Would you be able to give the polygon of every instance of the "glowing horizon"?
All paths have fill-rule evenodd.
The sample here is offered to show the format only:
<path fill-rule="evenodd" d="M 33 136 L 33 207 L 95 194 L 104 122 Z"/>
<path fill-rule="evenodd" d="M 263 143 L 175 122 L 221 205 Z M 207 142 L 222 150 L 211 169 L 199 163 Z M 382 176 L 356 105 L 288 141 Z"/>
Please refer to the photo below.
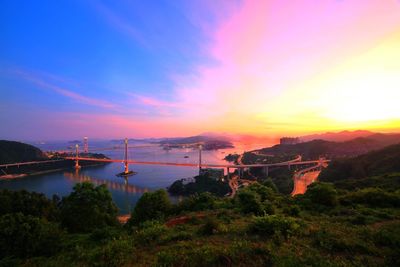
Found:
<path fill-rule="evenodd" d="M 163 137 L 193 135 L 205 132 L 224 132 L 262 136 L 299 135 L 329 131 L 354 130 L 358 129 L 385 132 L 400 132 L 400 2 L 395 0 L 259 1 L 165 1 L 132 4 L 128 2 L 96 1 L 84 3 L 77 1 L 45 1 L 41 6 L 17 1 L 4 1 L 0 5 L 4 36 L 0 51 L 0 122 L 2 126 L 0 139 L 58 139 L 88 136 L 92 138 L 139 137 Z"/>

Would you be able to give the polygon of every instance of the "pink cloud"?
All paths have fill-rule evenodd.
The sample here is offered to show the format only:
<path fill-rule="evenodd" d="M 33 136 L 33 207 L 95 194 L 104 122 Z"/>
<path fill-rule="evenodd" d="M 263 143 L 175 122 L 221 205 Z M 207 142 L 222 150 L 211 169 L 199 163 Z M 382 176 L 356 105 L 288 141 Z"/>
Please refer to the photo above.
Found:
<path fill-rule="evenodd" d="M 185 111 L 180 115 L 187 121 L 195 120 L 208 128 L 219 129 L 225 127 L 235 131 L 267 127 L 264 121 L 257 120 L 257 115 L 265 111 L 283 95 L 295 89 L 297 85 L 303 83 L 322 72 L 328 71 L 336 65 L 376 46 L 383 38 L 399 29 L 400 20 L 398 3 L 378 0 L 364 1 L 261 1 L 247 0 L 225 20 L 207 29 L 213 41 L 212 45 L 207 45 L 208 55 L 217 63 L 197 66 L 195 74 L 185 78 L 175 74 L 175 97 Z"/>

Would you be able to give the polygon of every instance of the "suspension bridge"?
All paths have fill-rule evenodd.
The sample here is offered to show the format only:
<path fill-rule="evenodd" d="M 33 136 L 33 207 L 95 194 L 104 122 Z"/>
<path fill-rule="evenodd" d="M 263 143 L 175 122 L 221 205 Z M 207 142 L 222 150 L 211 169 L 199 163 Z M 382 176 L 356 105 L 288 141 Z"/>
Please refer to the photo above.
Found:
<path fill-rule="evenodd" d="M 121 174 L 123 177 L 125 173 L 126 177 L 132 173 L 129 169 L 129 165 L 157 165 L 183 167 L 195 167 L 199 168 L 199 172 L 203 168 L 212 168 L 225 169 L 229 180 L 229 178 L 231 169 L 238 170 L 239 177 L 241 177 L 244 169 L 257 168 L 262 168 L 265 174 L 268 176 L 269 168 L 274 167 L 288 167 L 289 169 L 293 166 L 299 166 L 303 165 L 307 166 L 315 164 L 315 165 L 320 166 L 328 163 L 330 160 L 320 158 L 319 160 L 311 160 L 303 161 L 300 156 L 293 160 L 278 163 L 262 164 L 211 164 L 202 162 L 202 144 L 199 143 L 198 147 L 199 153 L 198 163 L 182 163 L 172 162 L 150 161 L 146 161 L 132 160 L 128 159 L 128 152 L 130 147 L 128 143 L 127 137 L 124 142 L 124 147 L 119 146 L 117 147 L 113 147 L 113 149 L 124 149 L 124 158 L 122 159 L 99 158 L 91 157 L 83 157 L 79 155 L 79 145 L 76 143 L 74 156 L 64 156 L 62 159 L 52 160 L 24 162 L 0 165 L 0 168 L 5 168 L 13 166 L 19 166 L 33 164 L 37 164 L 53 162 L 65 160 L 70 160 L 75 161 L 75 169 L 81 169 L 79 162 L 82 161 L 112 163 L 124 163 L 124 169 Z M 89 150 L 87 140 L 85 137 L 84 150 L 86 154 Z M 96 151 L 107 150 L 98 148 Z M 140 147 L 147 147 L 145 146 L 137 146 Z"/>

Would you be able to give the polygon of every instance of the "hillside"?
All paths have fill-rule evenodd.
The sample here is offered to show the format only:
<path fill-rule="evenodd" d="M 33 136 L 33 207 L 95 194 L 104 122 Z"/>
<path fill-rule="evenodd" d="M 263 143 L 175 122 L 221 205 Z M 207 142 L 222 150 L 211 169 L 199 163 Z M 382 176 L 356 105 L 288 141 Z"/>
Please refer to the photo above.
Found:
<path fill-rule="evenodd" d="M 161 145 L 167 145 L 170 147 L 174 147 L 179 148 L 183 146 L 196 146 L 198 142 L 203 144 L 203 150 L 212 150 L 219 149 L 230 148 L 234 147 L 232 143 L 228 140 L 228 138 L 221 136 L 214 136 L 199 135 L 195 136 L 178 138 L 167 138 L 155 143 L 157 143 Z"/>
<path fill-rule="evenodd" d="M 285 154 L 298 155 L 298 154 L 302 155 L 304 159 L 317 159 L 320 155 L 329 158 L 351 157 L 363 154 L 373 150 L 377 150 L 385 147 L 389 145 L 400 143 L 400 135 L 398 134 L 389 135 L 381 134 L 375 134 L 368 137 L 361 137 L 343 142 L 336 142 L 321 140 L 317 140 L 291 145 L 276 145 L 269 148 L 260 149 L 260 153 L 279 155 Z"/>
<path fill-rule="evenodd" d="M 40 149 L 28 144 L 26 144 L 14 141 L 0 140 L 0 164 L 12 163 L 21 162 L 41 160 L 47 159 L 47 157 Z"/>
<path fill-rule="evenodd" d="M 345 130 L 347 131 L 335 132 L 330 132 L 319 134 L 314 134 L 305 136 L 301 136 L 300 139 L 304 142 L 306 142 L 314 140 L 321 140 L 337 142 L 341 142 L 348 141 L 352 139 L 363 137 L 367 137 L 374 134 L 374 133 L 369 131 L 363 130 L 349 131 Z"/>
<path fill-rule="evenodd" d="M 374 182 L 360 190 L 338 190 L 335 186 L 325 183 L 314 183 L 305 194 L 294 198 L 277 193 L 271 184 L 255 184 L 239 190 L 234 198 L 219 198 L 207 193 L 190 196 L 177 203 L 171 203 L 165 191 L 161 190 L 145 193 L 132 211 L 131 218 L 124 226 L 117 224 L 117 210 L 105 185 L 96 187 L 87 183 L 77 184 L 70 195 L 61 199 L 55 197 L 50 201 L 41 194 L 0 190 L 0 198 L 4 204 L 0 208 L 0 266 L 199 266 L 383 266 L 399 266 L 400 228 L 400 190 L 399 175 L 391 174 L 384 179 L 393 186 L 389 189 L 377 189 Z"/>
<path fill-rule="evenodd" d="M 392 172 L 400 172 L 400 144 L 392 145 L 380 150 L 374 151 L 368 153 L 354 158 L 337 160 L 331 162 L 327 168 L 321 172 L 319 179 L 322 181 L 336 181 L 354 178 L 363 178 L 369 176 L 380 175 Z"/>

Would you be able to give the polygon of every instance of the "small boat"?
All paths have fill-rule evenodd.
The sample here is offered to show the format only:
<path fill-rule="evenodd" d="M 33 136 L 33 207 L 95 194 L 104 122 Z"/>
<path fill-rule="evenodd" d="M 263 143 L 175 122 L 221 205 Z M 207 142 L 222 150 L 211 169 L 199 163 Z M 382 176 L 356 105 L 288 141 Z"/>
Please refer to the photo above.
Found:
<path fill-rule="evenodd" d="M 124 172 L 123 172 L 116 174 L 116 176 L 121 177 L 125 177 L 132 176 L 137 174 L 137 172 L 131 171 L 130 171 L 126 173 Z"/>
<path fill-rule="evenodd" d="M 186 155 L 185 157 L 184 155 L 184 158 L 188 158 L 190 157 Z"/>

